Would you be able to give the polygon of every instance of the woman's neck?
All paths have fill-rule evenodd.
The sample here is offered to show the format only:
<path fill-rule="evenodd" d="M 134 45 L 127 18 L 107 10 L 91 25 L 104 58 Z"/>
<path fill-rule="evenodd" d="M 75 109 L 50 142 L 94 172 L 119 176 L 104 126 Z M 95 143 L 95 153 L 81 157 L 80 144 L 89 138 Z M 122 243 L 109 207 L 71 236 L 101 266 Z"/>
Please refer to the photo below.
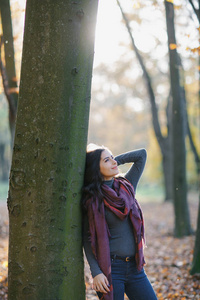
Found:
<path fill-rule="evenodd" d="M 112 180 L 107 180 L 103 181 L 103 184 L 107 185 L 108 187 L 112 188 L 114 180 L 114 178 L 110 179 Z"/>

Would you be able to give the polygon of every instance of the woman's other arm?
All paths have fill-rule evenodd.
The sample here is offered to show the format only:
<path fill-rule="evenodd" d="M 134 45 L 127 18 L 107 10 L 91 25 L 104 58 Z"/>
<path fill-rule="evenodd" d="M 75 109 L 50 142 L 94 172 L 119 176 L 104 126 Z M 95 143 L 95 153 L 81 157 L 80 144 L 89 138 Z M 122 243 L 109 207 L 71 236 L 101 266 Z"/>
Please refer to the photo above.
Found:
<path fill-rule="evenodd" d="M 116 162 L 117 160 L 118 165 L 121 165 L 127 163 L 133 163 L 133 164 L 127 172 L 124 177 L 130 181 L 133 186 L 135 191 L 140 178 L 143 172 L 146 161 L 147 155 L 147 153 L 145 149 L 137 149 L 139 150 L 135 150 L 124 153 L 119 155 L 115 157 Z"/>

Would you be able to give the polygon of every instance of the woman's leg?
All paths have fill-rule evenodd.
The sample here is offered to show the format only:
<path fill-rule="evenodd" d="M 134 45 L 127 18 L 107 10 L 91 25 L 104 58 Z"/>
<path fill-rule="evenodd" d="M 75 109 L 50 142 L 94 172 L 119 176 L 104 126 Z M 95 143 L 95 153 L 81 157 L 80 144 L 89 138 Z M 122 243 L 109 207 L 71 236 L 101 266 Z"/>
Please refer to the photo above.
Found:
<path fill-rule="evenodd" d="M 126 265 L 127 264 L 122 261 L 117 259 L 112 259 L 111 262 L 112 283 L 113 287 L 113 296 L 114 300 L 124 300 L 125 286 L 125 282 L 124 277 L 125 279 L 124 272 L 124 265 Z M 97 292 L 99 299 L 101 299 L 103 295 L 102 293 Z"/>
<path fill-rule="evenodd" d="M 120 260 L 117 259 L 113 259 L 111 265 L 112 279 L 114 300 L 124 300 L 125 286 L 125 271 L 126 271 L 124 262 Z"/>
<path fill-rule="evenodd" d="M 155 293 L 150 282 L 149 281 L 143 268 L 140 272 L 137 270 L 135 262 L 129 262 L 129 267 L 127 279 L 125 286 L 125 292 L 129 298 L 131 300 L 157 300 L 156 294 Z"/>

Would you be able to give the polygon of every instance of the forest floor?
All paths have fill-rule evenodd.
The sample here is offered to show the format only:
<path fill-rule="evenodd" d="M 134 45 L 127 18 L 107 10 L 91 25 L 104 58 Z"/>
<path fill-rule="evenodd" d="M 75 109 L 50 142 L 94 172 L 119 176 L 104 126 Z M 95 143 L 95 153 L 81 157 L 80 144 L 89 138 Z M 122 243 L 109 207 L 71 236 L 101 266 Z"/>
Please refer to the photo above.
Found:
<path fill-rule="evenodd" d="M 153 286 L 159 300 L 170 299 L 176 299 L 180 300 L 191 299 L 200 299 L 200 275 L 190 276 L 190 271 L 193 255 L 195 235 L 189 236 L 179 239 L 173 237 L 173 225 L 174 215 L 173 208 L 171 203 L 142 203 L 141 205 L 144 213 L 146 234 L 146 241 L 147 247 L 145 250 L 145 257 L 146 263 L 145 270 Z M 7 254 L 8 250 L 8 222 L 6 205 L 0 202 L 0 299 L 2 300 L 7 299 L 7 274 L 8 258 Z M 85 264 L 86 300 L 97 300 L 95 293 L 92 289 L 92 280 L 87 262 Z M 189 203 L 191 222 L 193 229 L 196 230 L 198 205 L 198 196 L 190 196 Z"/>

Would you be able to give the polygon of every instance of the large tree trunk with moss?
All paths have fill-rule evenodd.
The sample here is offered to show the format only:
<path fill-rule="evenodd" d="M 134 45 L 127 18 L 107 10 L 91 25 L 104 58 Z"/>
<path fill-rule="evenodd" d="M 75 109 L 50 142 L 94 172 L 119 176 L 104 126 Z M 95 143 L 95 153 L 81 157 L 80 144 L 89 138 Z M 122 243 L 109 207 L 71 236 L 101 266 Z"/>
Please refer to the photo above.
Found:
<path fill-rule="evenodd" d="M 165 0 L 166 18 L 167 25 L 168 43 L 169 50 L 170 70 L 170 77 L 172 97 L 172 138 L 173 160 L 173 195 L 175 214 L 175 236 L 180 237 L 191 234 L 191 230 L 189 212 L 187 201 L 187 193 L 186 170 L 186 152 L 185 141 L 186 129 L 185 106 L 184 99 L 182 95 L 180 83 L 179 68 L 179 63 L 178 56 L 176 48 L 175 25 L 174 24 L 174 8 L 173 4 L 167 0 Z"/>
<path fill-rule="evenodd" d="M 0 3 L 1 20 L 3 32 L 3 38 L 1 39 L 1 43 L 0 48 L 4 43 L 4 50 L 5 66 L 3 63 L 2 54 L 0 50 L 0 69 L 3 81 L 4 92 L 6 96 L 8 102 L 9 110 L 9 121 L 11 137 L 12 144 L 14 139 L 15 125 L 17 108 L 18 94 L 18 86 L 16 76 L 15 63 L 14 46 L 13 39 L 12 22 L 10 6 L 10 0 L 1 0 Z"/>
<path fill-rule="evenodd" d="M 88 125 L 92 70 L 94 50 L 94 35 L 98 0 L 66 1 L 45 0 L 43 1 L 27 0 L 19 100 L 13 155 L 10 177 L 8 204 L 10 224 L 9 245 L 8 300 L 39 299 L 85 299 L 81 229 L 80 190 L 83 182 Z"/>

